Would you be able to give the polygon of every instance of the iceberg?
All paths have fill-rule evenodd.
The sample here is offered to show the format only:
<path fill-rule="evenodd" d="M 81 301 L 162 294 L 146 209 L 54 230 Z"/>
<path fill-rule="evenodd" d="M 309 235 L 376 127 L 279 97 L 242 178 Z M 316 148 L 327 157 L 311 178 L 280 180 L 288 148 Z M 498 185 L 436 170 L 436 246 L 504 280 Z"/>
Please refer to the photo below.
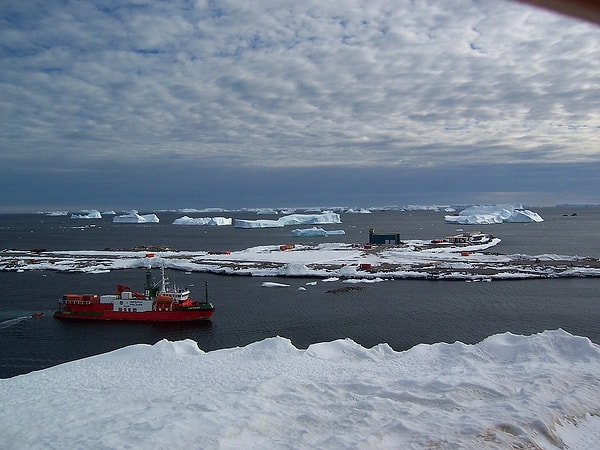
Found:
<path fill-rule="evenodd" d="M 139 215 L 137 211 L 134 210 L 129 213 L 124 215 L 116 216 L 113 219 L 113 223 L 159 223 L 159 218 L 155 214 Z"/>
<path fill-rule="evenodd" d="M 277 210 L 276 210 L 272 208 L 260 208 L 256 210 L 256 214 L 269 215 L 274 215 L 278 214 Z"/>
<path fill-rule="evenodd" d="M 296 229 L 292 230 L 292 235 L 299 237 L 327 236 L 340 235 L 345 235 L 345 230 L 325 230 L 319 227 L 313 227 L 306 229 Z"/>
<path fill-rule="evenodd" d="M 85 210 L 78 214 L 73 214 L 71 215 L 71 219 L 101 219 L 102 217 L 101 213 L 97 210 Z"/>
<path fill-rule="evenodd" d="M 276 220 L 257 220 L 235 219 L 234 224 L 236 228 L 270 228 L 283 227 L 287 225 L 318 224 L 330 224 L 341 223 L 340 215 L 338 213 L 328 212 L 324 212 L 320 214 L 293 214 L 282 217 Z"/>
<path fill-rule="evenodd" d="M 469 207 L 463 210 L 457 215 L 445 215 L 445 222 L 466 225 L 476 224 L 481 225 L 490 224 L 515 223 L 542 222 L 543 218 L 538 214 L 532 211 L 525 209 L 521 206 L 491 205 L 481 205 Z"/>
<path fill-rule="evenodd" d="M 277 220 L 254 220 L 238 219 L 234 219 L 234 228 L 243 228 L 247 229 L 254 228 L 272 228 L 283 227 L 284 225 L 283 223 Z"/>
<path fill-rule="evenodd" d="M 193 218 L 186 216 L 173 220 L 173 225 L 188 225 L 211 226 L 225 226 L 232 225 L 232 219 L 223 217 L 215 217 Z"/>
<path fill-rule="evenodd" d="M 370 210 L 365 208 L 357 209 L 349 208 L 351 209 L 346 210 L 345 212 L 349 214 L 370 214 L 373 212 Z"/>

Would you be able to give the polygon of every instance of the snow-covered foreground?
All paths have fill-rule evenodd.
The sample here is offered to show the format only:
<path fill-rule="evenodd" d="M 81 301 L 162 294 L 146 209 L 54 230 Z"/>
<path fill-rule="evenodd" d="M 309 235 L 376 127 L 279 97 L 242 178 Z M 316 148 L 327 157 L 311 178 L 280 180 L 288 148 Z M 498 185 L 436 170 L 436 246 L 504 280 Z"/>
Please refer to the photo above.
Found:
<path fill-rule="evenodd" d="M 347 279 L 389 279 L 400 278 L 477 280 L 558 277 L 600 277 L 600 261 L 594 258 L 559 255 L 505 255 L 482 252 L 500 243 L 499 239 L 492 238 L 484 242 L 461 245 L 448 243 L 434 244 L 428 241 L 407 241 L 401 246 L 368 246 L 338 243 L 258 246 L 238 251 L 162 251 L 154 253 L 149 258 L 147 251 L 59 251 L 47 252 L 0 250 L 0 271 L 46 270 L 73 272 L 101 273 L 113 270 L 163 266 L 168 269 L 236 275 L 269 276 L 301 276 L 321 278 L 336 277 Z"/>
<path fill-rule="evenodd" d="M 287 338 L 275 337 L 240 348 L 204 352 L 191 340 L 172 342 L 164 340 L 152 346 L 142 344 L 0 381 L 0 434 L 3 448 L 81 448 L 225 449 L 350 448 L 379 449 L 418 448 L 487 448 L 600 449 L 600 348 L 588 339 L 557 330 L 526 337 L 508 334 L 492 336 L 477 345 L 453 344 L 420 345 L 402 353 L 382 344 L 367 350 L 349 339 L 311 345 L 307 350 L 296 349 Z"/>

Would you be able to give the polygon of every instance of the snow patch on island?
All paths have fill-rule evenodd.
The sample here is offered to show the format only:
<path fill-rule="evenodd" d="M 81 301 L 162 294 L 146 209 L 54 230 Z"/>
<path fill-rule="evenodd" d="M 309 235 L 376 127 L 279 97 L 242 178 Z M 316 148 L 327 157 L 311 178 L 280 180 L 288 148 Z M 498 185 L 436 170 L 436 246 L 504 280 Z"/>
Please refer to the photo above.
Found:
<path fill-rule="evenodd" d="M 511 206 L 483 205 L 466 208 L 457 215 L 446 215 L 444 220 L 448 223 L 453 223 L 465 225 L 477 224 L 478 225 L 509 223 L 543 222 L 543 218 L 538 214 L 532 211 L 525 209 L 521 206 Z"/>

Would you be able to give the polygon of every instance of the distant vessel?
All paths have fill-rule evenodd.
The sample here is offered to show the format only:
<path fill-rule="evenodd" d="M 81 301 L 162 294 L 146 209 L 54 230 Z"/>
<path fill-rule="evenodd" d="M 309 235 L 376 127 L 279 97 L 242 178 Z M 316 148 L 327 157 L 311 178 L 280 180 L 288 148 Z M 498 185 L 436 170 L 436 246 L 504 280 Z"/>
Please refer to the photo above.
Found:
<path fill-rule="evenodd" d="M 211 319 L 215 307 L 208 300 L 208 288 L 206 284 L 206 297 L 204 302 L 194 301 L 190 296 L 190 290 L 171 288 L 164 274 L 164 268 L 161 269 L 161 282 L 154 283 L 150 266 L 146 272 L 145 290 L 143 294 L 134 292 L 127 286 L 118 285 L 115 294 L 108 295 L 86 294 L 65 294 L 59 301 L 58 309 L 53 317 L 62 319 L 93 320 L 141 321 L 156 322 L 182 322 Z"/>

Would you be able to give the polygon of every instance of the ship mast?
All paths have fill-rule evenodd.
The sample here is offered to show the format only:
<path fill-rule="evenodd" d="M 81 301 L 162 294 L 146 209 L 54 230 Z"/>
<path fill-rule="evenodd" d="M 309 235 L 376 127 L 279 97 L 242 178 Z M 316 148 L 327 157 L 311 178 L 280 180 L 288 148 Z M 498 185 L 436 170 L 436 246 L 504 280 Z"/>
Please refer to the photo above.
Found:
<path fill-rule="evenodd" d="M 154 254 L 148 253 L 146 256 L 148 265 L 146 273 L 145 292 L 145 297 L 148 299 L 155 299 L 157 292 L 157 283 L 154 283 L 151 270 L 151 263 L 150 258 L 154 258 Z M 164 279 L 164 270 L 163 272 L 163 281 Z"/>
<path fill-rule="evenodd" d="M 167 283 L 164 270 L 164 265 L 161 265 L 161 292 L 165 292 L 167 291 L 166 287 Z"/>

